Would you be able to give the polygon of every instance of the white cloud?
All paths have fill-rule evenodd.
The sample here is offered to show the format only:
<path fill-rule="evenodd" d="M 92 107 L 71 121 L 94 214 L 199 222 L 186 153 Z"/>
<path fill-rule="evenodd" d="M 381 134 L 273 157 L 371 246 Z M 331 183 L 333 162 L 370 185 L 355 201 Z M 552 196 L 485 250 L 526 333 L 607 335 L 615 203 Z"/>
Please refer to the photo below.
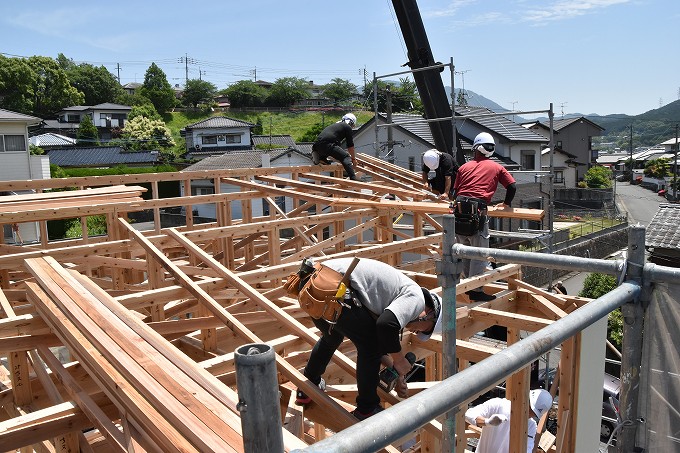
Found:
<path fill-rule="evenodd" d="M 538 23 L 568 19 L 580 16 L 615 5 L 620 4 L 628 3 L 632 0 L 562 0 L 545 6 L 541 6 L 534 8 L 527 6 L 527 11 L 523 16 L 522 21 Z"/>
<path fill-rule="evenodd" d="M 442 9 L 436 10 L 425 10 L 423 14 L 424 17 L 447 17 L 456 16 L 459 10 L 464 7 L 478 2 L 478 0 L 452 0 L 447 6 Z"/>

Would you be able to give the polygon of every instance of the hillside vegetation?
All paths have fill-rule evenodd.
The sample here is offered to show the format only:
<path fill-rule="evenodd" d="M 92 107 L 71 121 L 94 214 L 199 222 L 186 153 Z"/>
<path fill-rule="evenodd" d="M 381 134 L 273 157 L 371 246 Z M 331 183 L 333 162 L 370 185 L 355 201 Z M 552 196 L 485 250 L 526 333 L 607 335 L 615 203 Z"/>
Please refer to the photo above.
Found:
<path fill-rule="evenodd" d="M 315 133 L 309 134 L 318 129 L 318 125 L 328 125 L 339 120 L 345 112 L 331 112 L 327 113 L 317 112 L 263 112 L 239 111 L 213 112 L 204 110 L 202 111 L 176 111 L 165 114 L 164 119 L 178 145 L 177 150 L 184 153 L 184 141 L 180 136 L 180 130 L 193 123 L 215 116 L 223 116 L 248 122 L 258 125 L 253 130 L 254 135 L 291 135 L 296 142 L 313 141 L 316 135 Z M 357 115 L 358 126 L 373 118 L 373 112 L 352 111 Z"/>
<path fill-rule="evenodd" d="M 675 137 L 676 124 L 680 123 L 680 99 L 657 109 L 651 110 L 642 114 L 633 116 L 623 115 L 587 116 L 587 118 L 605 129 L 603 135 L 599 138 L 599 142 L 614 142 L 615 146 L 625 150 L 629 150 L 631 124 L 633 135 L 633 148 L 653 146 Z"/>

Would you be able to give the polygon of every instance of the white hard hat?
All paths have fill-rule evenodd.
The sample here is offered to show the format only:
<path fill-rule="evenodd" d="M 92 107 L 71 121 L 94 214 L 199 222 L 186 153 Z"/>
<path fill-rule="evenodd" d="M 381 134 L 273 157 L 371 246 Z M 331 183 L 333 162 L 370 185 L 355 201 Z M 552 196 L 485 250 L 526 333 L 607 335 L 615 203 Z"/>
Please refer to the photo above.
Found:
<path fill-rule="evenodd" d="M 343 116 L 341 120 L 342 121 L 347 123 L 352 127 L 354 127 L 356 123 L 357 120 L 355 115 L 351 113 L 348 113 L 344 115 Z"/>
<path fill-rule="evenodd" d="M 540 420 L 545 413 L 552 407 L 553 399 L 550 393 L 543 389 L 536 389 L 530 391 L 530 406 L 532 410 Z"/>
<path fill-rule="evenodd" d="M 440 159 L 440 152 L 435 149 L 430 149 L 423 154 L 423 163 L 431 170 L 435 170 L 438 168 Z"/>
<path fill-rule="evenodd" d="M 441 327 L 443 308 L 442 310 L 441 299 L 435 294 L 430 292 L 430 296 L 431 296 L 433 300 L 433 304 L 439 308 L 435 308 L 435 313 L 438 309 L 437 319 L 434 327 L 432 331 L 428 334 L 421 332 L 417 333 L 418 339 L 422 341 L 427 341 L 434 334 L 441 334 L 442 330 L 442 325 Z"/>
<path fill-rule="evenodd" d="M 495 143 L 493 137 L 489 133 L 483 132 L 478 134 L 475 138 L 472 146 L 473 150 L 478 150 L 486 157 L 490 157 L 494 153 L 495 147 Z"/>

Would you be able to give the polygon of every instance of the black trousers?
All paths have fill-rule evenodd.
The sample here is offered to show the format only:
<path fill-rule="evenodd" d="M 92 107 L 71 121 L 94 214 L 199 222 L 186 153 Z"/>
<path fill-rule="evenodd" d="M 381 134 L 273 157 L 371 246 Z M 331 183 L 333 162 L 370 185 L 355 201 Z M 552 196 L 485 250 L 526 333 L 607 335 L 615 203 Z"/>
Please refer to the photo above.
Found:
<path fill-rule="evenodd" d="M 380 358 L 384 353 L 378 350 L 375 320 L 368 310 L 362 307 L 354 307 L 350 309 L 344 308 L 336 324 L 329 334 L 329 324 L 324 320 L 313 320 L 322 335 L 313 348 L 303 374 L 314 383 L 318 384 L 334 353 L 346 337 L 353 343 L 357 350 L 357 382 L 358 394 L 356 400 L 357 409 L 363 413 L 370 413 L 379 405 L 380 399 L 377 393 L 377 387 L 379 382 Z"/>
<path fill-rule="evenodd" d="M 320 158 L 332 157 L 341 163 L 343 166 L 350 179 L 355 180 L 356 176 L 352 163 L 351 157 L 348 151 L 337 144 L 324 142 L 315 142 L 313 146 L 313 150 L 319 153 Z"/>

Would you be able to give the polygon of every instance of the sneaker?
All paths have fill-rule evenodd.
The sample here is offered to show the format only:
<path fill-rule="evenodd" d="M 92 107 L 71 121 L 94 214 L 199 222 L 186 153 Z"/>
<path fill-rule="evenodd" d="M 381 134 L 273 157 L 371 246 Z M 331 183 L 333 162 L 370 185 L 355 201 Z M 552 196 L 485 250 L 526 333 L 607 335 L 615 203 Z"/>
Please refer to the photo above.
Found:
<path fill-rule="evenodd" d="M 487 302 L 495 299 L 497 297 L 494 295 L 490 295 L 480 290 L 470 290 L 465 293 L 469 296 L 470 300 L 474 301 Z"/>
<path fill-rule="evenodd" d="M 299 406 L 303 406 L 310 403 L 313 400 L 301 390 L 298 389 L 296 393 L 296 397 L 295 404 Z M 325 381 L 322 377 L 318 386 L 322 391 L 325 391 L 326 387 Z"/>
<path fill-rule="evenodd" d="M 356 409 L 355 410 L 351 412 L 358 420 L 362 421 L 370 417 L 375 414 L 384 410 L 380 405 L 377 405 L 373 410 L 368 413 L 363 413 Z"/>

